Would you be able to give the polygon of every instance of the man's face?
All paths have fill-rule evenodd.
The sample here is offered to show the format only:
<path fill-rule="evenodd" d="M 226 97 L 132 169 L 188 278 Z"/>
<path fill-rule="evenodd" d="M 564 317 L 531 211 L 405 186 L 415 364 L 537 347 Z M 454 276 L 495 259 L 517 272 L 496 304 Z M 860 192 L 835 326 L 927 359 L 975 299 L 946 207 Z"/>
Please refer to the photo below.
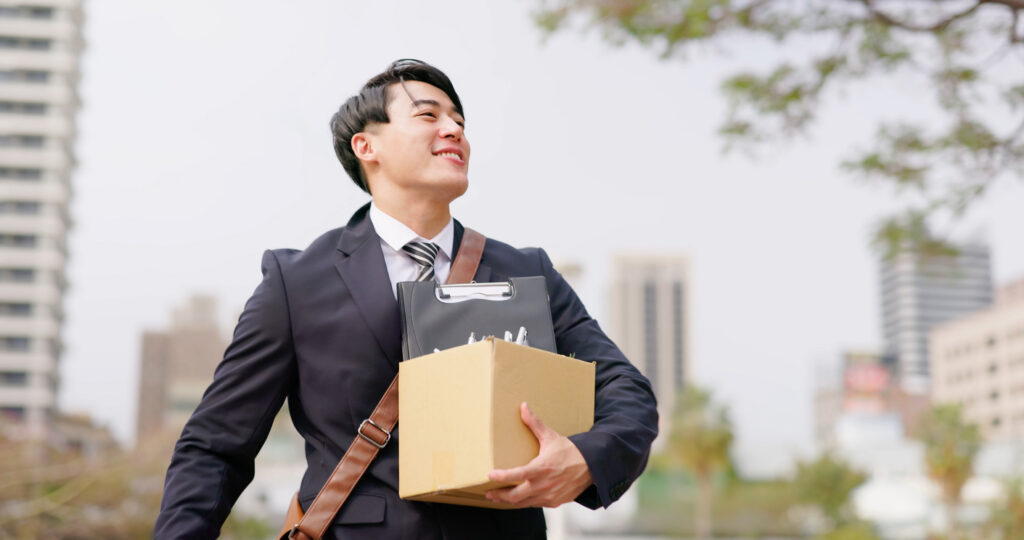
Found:
<path fill-rule="evenodd" d="M 388 88 L 390 102 L 387 108 L 390 123 L 368 126 L 367 132 L 371 134 L 379 170 L 374 183 L 389 182 L 391 187 L 404 191 L 420 191 L 419 195 L 453 200 L 465 192 L 468 186 L 468 166 L 470 154 L 470 145 L 464 134 L 464 119 L 455 109 L 454 104 L 443 91 L 429 84 L 410 80 L 403 85 L 395 84 Z M 370 185 L 375 195 L 380 188 Z"/>

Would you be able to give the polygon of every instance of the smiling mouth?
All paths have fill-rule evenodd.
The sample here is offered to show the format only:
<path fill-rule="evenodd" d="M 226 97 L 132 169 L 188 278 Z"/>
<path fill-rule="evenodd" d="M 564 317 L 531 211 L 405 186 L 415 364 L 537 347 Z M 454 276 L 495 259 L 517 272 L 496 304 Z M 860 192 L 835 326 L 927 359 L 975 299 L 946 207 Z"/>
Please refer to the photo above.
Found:
<path fill-rule="evenodd" d="M 459 163 L 464 163 L 463 158 L 458 154 L 454 152 L 439 152 L 434 155 L 441 157 L 445 157 L 456 161 Z"/>

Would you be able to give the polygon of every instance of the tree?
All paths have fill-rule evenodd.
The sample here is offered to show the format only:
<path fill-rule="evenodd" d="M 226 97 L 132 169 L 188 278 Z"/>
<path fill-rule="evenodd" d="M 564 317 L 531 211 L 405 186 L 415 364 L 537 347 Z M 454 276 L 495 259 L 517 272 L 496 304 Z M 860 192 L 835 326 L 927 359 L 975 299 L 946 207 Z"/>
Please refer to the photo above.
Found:
<path fill-rule="evenodd" d="M 554 32 L 580 20 L 604 30 L 605 39 L 616 44 L 631 42 L 660 49 L 664 57 L 677 57 L 694 47 L 723 49 L 743 37 L 774 43 L 785 58 L 764 72 L 739 72 L 727 78 L 720 86 L 729 103 L 729 112 L 719 131 L 729 146 L 749 146 L 806 134 L 829 91 L 880 75 L 911 74 L 922 88 L 914 96 L 932 96 L 940 112 L 932 126 L 901 119 L 883 123 L 878 128 L 874 148 L 850 157 L 842 165 L 847 171 L 883 182 L 903 197 L 903 211 L 881 222 L 873 240 L 890 254 L 901 247 L 927 252 L 933 249 L 948 250 L 949 244 L 926 233 L 940 219 L 957 220 L 1003 173 L 1024 175 L 1024 27 L 1020 22 L 1024 0 L 936 0 L 929 2 L 896 0 L 541 0 L 535 19 L 545 31 Z"/>
<path fill-rule="evenodd" d="M 828 452 L 813 461 L 798 463 L 794 482 L 796 487 L 798 502 L 817 507 L 828 521 L 830 528 L 839 528 L 852 521 L 848 503 L 853 490 L 865 482 L 867 477 L 864 473 L 855 469 L 839 458 Z"/>
<path fill-rule="evenodd" d="M 986 538 L 1001 539 L 1020 538 L 1024 537 L 1024 483 L 1018 478 L 1005 484 L 1003 498 L 990 508 L 990 515 L 985 527 Z"/>
<path fill-rule="evenodd" d="M 935 406 L 926 413 L 921 425 L 920 437 L 925 447 L 925 465 L 928 476 L 939 485 L 946 510 L 950 538 L 954 539 L 960 538 L 958 515 L 962 488 L 972 475 L 974 458 L 980 448 L 981 440 L 977 426 L 966 423 L 962 418 L 960 406 L 947 404 Z"/>
<path fill-rule="evenodd" d="M 732 425 L 726 407 L 712 403 L 710 392 L 689 384 L 678 397 L 667 449 L 669 459 L 676 461 L 694 476 L 698 489 L 695 525 L 695 536 L 700 540 L 711 538 L 712 520 L 713 477 L 716 473 L 728 470 L 731 464 L 730 451 L 733 439 Z"/>
<path fill-rule="evenodd" d="M 160 434 L 130 453 L 116 450 L 87 459 L 77 452 L 54 447 L 43 441 L 24 441 L 5 437 L 0 424 L 0 540 L 20 538 L 43 538 L 61 540 L 96 538 L 125 540 L 151 538 L 159 509 L 165 471 L 176 434 Z M 232 513 L 222 528 L 221 537 L 228 539 L 266 538 L 273 534 L 271 526 L 253 518 Z"/>

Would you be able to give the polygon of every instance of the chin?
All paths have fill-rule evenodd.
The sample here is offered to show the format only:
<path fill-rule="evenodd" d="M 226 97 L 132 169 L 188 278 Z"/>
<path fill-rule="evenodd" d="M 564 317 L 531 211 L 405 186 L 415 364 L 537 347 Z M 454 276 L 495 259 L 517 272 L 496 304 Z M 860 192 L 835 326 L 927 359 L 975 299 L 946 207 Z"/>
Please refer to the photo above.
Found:
<path fill-rule="evenodd" d="M 448 200 L 452 201 L 463 195 L 468 189 L 468 178 L 462 176 L 462 178 L 447 180 L 441 184 L 434 186 L 438 194 L 443 193 Z"/>

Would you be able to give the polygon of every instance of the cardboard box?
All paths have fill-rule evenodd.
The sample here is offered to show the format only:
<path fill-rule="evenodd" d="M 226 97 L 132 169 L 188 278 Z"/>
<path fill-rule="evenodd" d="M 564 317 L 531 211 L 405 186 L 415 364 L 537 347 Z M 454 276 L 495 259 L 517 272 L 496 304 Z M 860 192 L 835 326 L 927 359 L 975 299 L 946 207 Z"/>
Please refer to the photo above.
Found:
<path fill-rule="evenodd" d="M 485 499 L 485 491 L 513 484 L 492 482 L 486 477 L 491 470 L 512 468 L 526 464 L 538 454 L 539 444 L 520 416 L 519 404 L 525 401 L 543 422 L 564 436 L 586 431 L 593 425 L 595 370 L 594 364 L 528 347 L 490 338 L 483 341 L 408 360 L 400 364 L 399 391 L 399 495 L 405 499 L 494 508 L 508 507 Z"/>

